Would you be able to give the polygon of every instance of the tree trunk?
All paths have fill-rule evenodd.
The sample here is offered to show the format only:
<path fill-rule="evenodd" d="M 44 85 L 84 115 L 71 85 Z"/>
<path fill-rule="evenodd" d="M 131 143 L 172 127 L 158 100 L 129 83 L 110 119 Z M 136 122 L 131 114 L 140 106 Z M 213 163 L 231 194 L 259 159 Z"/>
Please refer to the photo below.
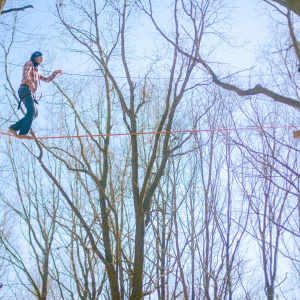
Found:
<path fill-rule="evenodd" d="M 6 2 L 6 0 L 0 0 L 0 15 L 1 15 L 3 8 Z"/>
<path fill-rule="evenodd" d="M 273 300 L 275 299 L 274 290 L 273 285 L 272 287 L 271 285 L 267 287 L 267 300 Z"/>
<path fill-rule="evenodd" d="M 130 297 L 130 300 L 141 300 L 143 297 L 143 274 L 144 252 L 144 244 L 145 234 L 144 215 L 143 211 L 138 211 L 136 217 L 136 224 L 135 243 L 136 241 L 135 247 L 134 268 L 134 272 L 132 286 L 132 293 Z"/>
<path fill-rule="evenodd" d="M 300 16 L 300 4 L 299 0 L 286 0 L 287 4 L 287 5 L 289 8 L 291 10 L 296 14 Z"/>

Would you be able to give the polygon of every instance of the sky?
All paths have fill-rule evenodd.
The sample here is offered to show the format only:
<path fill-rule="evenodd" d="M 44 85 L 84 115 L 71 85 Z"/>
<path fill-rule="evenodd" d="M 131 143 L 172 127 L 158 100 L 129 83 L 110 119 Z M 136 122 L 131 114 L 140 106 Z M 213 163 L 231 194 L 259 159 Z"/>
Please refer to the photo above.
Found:
<path fill-rule="evenodd" d="M 254 48 L 259 41 L 263 41 L 267 35 L 266 27 L 267 23 L 267 18 L 260 7 L 262 8 L 258 0 L 231 0 L 236 9 L 232 16 L 233 20 L 236 23 L 232 26 L 230 34 L 237 37 L 237 41 L 243 43 L 247 43 L 242 49 L 225 53 L 222 49 L 222 59 L 224 62 L 228 62 L 232 65 L 237 67 L 241 66 L 242 68 L 251 65 L 255 60 Z M 49 52 L 51 42 L 51 36 L 57 36 L 58 32 L 56 31 L 55 18 L 52 12 L 54 10 L 56 1 L 50 0 L 46 0 L 42 1 L 38 0 L 26 0 L 24 4 L 31 4 L 35 7 L 19 13 L 22 22 L 30 25 L 33 34 L 33 38 L 24 48 L 16 49 L 16 50 L 13 56 L 15 56 L 14 61 L 23 61 L 23 57 L 26 58 L 34 51 L 39 50 L 44 53 L 46 57 L 53 54 Z M 53 67 L 58 67 L 62 62 L 60 57 L 56 57 Z M 72 72 L 72 68 L 68 65 L 72 62 L 67 61 L 66 67 L 68 68 L 68 72 Z M 7 10 L 9 7 L 9 0 L 5 7 Z M 145 27 L 142 30 L 147 31 Z M 146 25 L 150 23 L 145 23 Z"/>
<path fill-rule="evenodd" d="M 34 51 L 41 51 L 44 55 L 44 61 L 43 65 L 44 69 L 53 71 L 57 69 L 62 69 L 66 74 L 71 73 L 85 73 L 84 69 L 80 67 L 85 65 L 77 57 L 70 54 L 64 55 L 64 49 L 55 47 L 56 39 L 60 34 L 58 30 L 57 22 L 53 13 L 56 1 L 50 0 L 24 0 L 24 5 L 32 4 L 34 8 L 23 11 L 18 13 L 20 20 L 24 25 L 24 28 L 20 29 L 18 35 L 24 39 L 23 31 L 32 33 L 29 40 L 24 40 L 22 46 L 17 45 L 10 53 L 9 60 L 13 65 L 11 65 L 13 84 L 17 88 L 21 80 L 22 70 L 22 66 L 29 58 Z M 239 69 L 250 68 L 255 64 L 256 58 L 256 50 L 259 43 L 264 41 L 267 37 L 267 28 L 268 20 L 263 10 L 263 6 L 259 5 L 262 2 L 258 0 L 232 0 L 233 5 L 236 9 L 232 15 L 232 27 L 229 32 L 243 47 L 231 49 L 215 49 L 215 59 L 225 64 L 229 64 L 235 71 Z M 136 40 L 136 47 L 140 47 L 141 54 L 144 48 L 148 51 L 149 44 L 144 41 Z M 144 26 L 141 29 L 144 33 L 153 31 L 148 22 L 143 22 Z M 48 94 L 49 84 L 42 83 L 43 96 Z M 7 1 L 4 9 L 9 9 L 11 1 Z M 0 60 L 3 61 L 0 53 Z M 145 37 L 147 40 L 147 33 Z"/>
<path fill-rule="evenodd" d="M 249 0 L 245 1 L 241 0 L 235 0 L 234 2 L 236 3 L 237 9 L 234 15 L 234 19 L 236 20 L 234 27 L 232 29 L 233 33 L 237 36 L 240 41 L 245 41 L 246 45 L 237 52 L 241 54 L 237 56 L 234 52 L 232 55 L 228 55 L 233 64 L 243 66 L 241 67 L 246 67 L 255 62 L 255 51 L 258 44 L 263 42 L 267 39 L 268 35 L 267 24 L 268 26 L 268 18 L 264 12 L 260 1 L 254 0 Z"/>

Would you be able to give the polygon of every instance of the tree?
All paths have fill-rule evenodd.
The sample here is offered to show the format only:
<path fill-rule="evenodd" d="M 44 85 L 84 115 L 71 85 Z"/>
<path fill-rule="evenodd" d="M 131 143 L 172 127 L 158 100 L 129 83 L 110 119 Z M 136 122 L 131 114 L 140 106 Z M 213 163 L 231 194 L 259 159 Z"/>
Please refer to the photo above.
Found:
<path fill-rule="evenodd" d="M 0 245 L 0 292 L 1 294 L 1 290 L 6 279 L 5 278 L 7 275 L 9 271 L 9 264 L 2 258 L 5 251 L 3 245 Z M 3 213 L 1 217 L 0 228 L 0 241 L 2 238 L 2 236 L 5 236 L 7 238 L 8 238 L 11 232 L 10 232 L 7 219 L 8 213 Z"/>
<path fill-rule="evenodd" d="M 281 286 L 287 279 L 287 274 L 281 271 L 278 263 L 288 256 L 284 250 L 284 245 L 288 250 L 294 247 L 293 243 L 281 243 L 289 238 L 289 234 L 286 230 L 287 225 L 294 218 L 291 218 L 296 208 L 293 203 L 298 200 L 293 196 L 298 194 L 297 186 L 293 183 L 298 181 L 298 166 L 297 149 L 290 146 L 291 140 L 288 134 L 288 129 L 276 129 L 276 125 L 286 121 L 284 114 L 281 116 L 275 105 L 265 104 L 262 102 L 259 106 L 254 99 L 243 108 L 240 108 L 244 118 L 251 124 L 260 124 L 267 122 L 274 125 L 274 130 L 271 125 L 270 132 L 263 129 L 256 133 L 246 134 L 238 134 L 234 140 L 240 149 L 240 154 L 243 158 L 243 169 L 242 174 L 245 179 L 240 181 L 244 191 L 247 191 L 247 197 L 250 205 L 249 218 L 253 228 L 251 233 L 256 239 L 259 249 L 263 274 L 264 288 L 266 296 L 268 300 L 276 299 L 276 295 Z"/>
<path fill-rule="evenodd" d="M 300 3 L 296 0 L 273 0 L 267 1 L 269 0 L 263 0 L 266 2 L 270 4 L 275 3 L 280 5 L 292 11 L 299 16 L 300 16 Z"/>
<path fill-rule="evenodd" d="M 295 98 L 285 96 L 265 87 L 260 84 L 255 85 L 255 87 L 241 88 L 237 85 L 226 82 L 220 78 L 210 65 L 209 60 L 209 56 L 202 50 L 207 48 L 201 47 L 206 39 L 202 39 L 205 28 L 205 18 L 200 17 L 205 11 L 208 16 L 210 11 L 216 9 L 214 5 L 224 8 L 228 2 L 221 5 L 217 2 L 213 4 L 209 0 L 205 1 L 200 1 L 194 0 L 187 2 L 177 0 L 174 3 L 173 9 L 174 15 L 173 19 L 176 23 L 176 28 L 182 28 L 181 39 L 178 43 L 173 39 L 174 33 L 168 33 L 157 23 L 150 0 L 147 7 L 140 0 L 139 2 L 141 7 L 151 20 L 156 28 L 166 41 L 175 48 L 182 54 L 188 58 L 193 60 L 200 67 L 204 75 L 206 72 L 213 82 L 224 89 L 235 93 L 240 96 L 251 96 L 261 94 L 278 102 L 283 103 L 298 108 L 300 107 L 300 102 L 297 98 L 297 95 L 294 95 Z M 288 25 L 288 29 L 291 43 L 291 48 L 297 62 L 294 64 L 300 63 L 300 51 L 290 11 L 284 12 L 278 9 L 279 13 L 285 18 Z M 284 6 L 291 5 L 293 1 L 288 2 L 280 1 L 273 1 Z M 215 23 L 210 24 L 212 28 L 216 25 L 218 20 L 218 14 L 215 14 Z M 296 73 L 295 69 L 291 71 L 292 75 Z M 180 14 L 176 11 L 181 7 Z M 222 34 L 217 31 L 216 35 Z M 264 2 L 270 3 L 269 0 Z M 226 77 L 231 78 L 231 76 Z"/>
<path fill-rule="evenodd" d="M 91 7 L 78 3 L 73 7 L 78 9 L 78 13 L 75 19 L 68 19 L 63 7 L 57 7 L 57 14 L 67 33 L 93 60 L 101 72 L 105 82 L 106 123 L 101 122 L 106 136 L 100 138 L 100 143 L 95 139 L 90 140 L 101 156 L 96 165 L 90 162 L 86 154 L 87 149 L 82 151 L 78 161 L 69 161 L 74 156 L 69 153 L 64 158 L 50 147 L 45 147 L 70 170 L 87 175 L 92 179 L 99 193 L 99 199 L 101 222 L 101 229 L 104 254 L 98 248 L 95 238 L 85 218 L 75 206 L 60 183 L 51 174 L 43 161 L 43 149 L 38 142 L 40 153 L 37 157 L 43 168 L 60 190 L 85 229 L 93 250 L 105 266 L 109 279 L 112 299 L 119 299 L 118 268 L 112 250 L 111 233 L 114 227 L 118 231 L 117 222 L 113 226 L 109 224 L 113 219 L 109 217 L 108 211 L 115 212 L 112 204 L 116 201 L 109 196 L 108 183 L 110 162 L 109 151 L 111 147 L 111 139 L 110 135 L 112 126 L 111 112 L 112 108 L 112 98 L 117 98 L 122 109 L 123 123 L 122 128 L 126 129 L 130 137 L 130 162 L 131 199 L 134 210 L 135 219 L 134 256 L 132 270 L 131 286 L 132 291 L 129 299 L 139 299 L 143 298 L 144 255 L 145 238 L 146 234 L 145 219 L 151 208 L 153 196 L 163 175 L 168 159 L 186 140 L 171 144 L 171 136 L 167 134 L 156 134 L 151 141 L 151 145 L 148 149 L 147 159 L 143 164 L 143 171 L 140 167 L 140 140 L 137 134 L 140 130 L 139 119 L 142 110 L 145 110 L 151 96 L 151 83 L 147 78 L 137 86 L 133 81 L 128 59 L 129 56 L 126 37 L 130 18 L 135 12 L 135 8 L 130 6 L 126 1 L 117 5 L 109 2 L 99 9 L 96 1 L 91 1 Z M 179 104 L 183 100 L 187 90 L 189 79 L 193 71 L 195 64 L 192 60 L 183 58 L 176 49 L 170 60 L 170 79 L 161 99 L 160 110 L 156 120 L 156 132 L 171 131 Z M 104 40 L 108 37 L 102 35 L 99 22 L 106 19 L 100 16 L 108 10 L 117 25 L 110 40 Z M 118 81 L 112 70 L 116 57 L 119 68 L 125 76 L 124 80 Z M 90 133 L 89 129 L 73 105 L 71 104 L 75 115 L 81 128 Z M 101 164 L 101 173 L 97 174 L 93 169 Z M 80 139 L 78 146 L 84 150 L 86 146 Z M 64 96 L 72 104 L 70 97 L 64 92 Z M 128 92 L 123 88 L 124 83 L 128 87 Z M 121 56 L 115 56 L 116 50 Z M 84 27 L 82 21 L 88 26 Z M 99 126 L 98 131 L 103 132 Z"/>
<path fill-rule="evenodd" d="M 263 297 L 264 285 L 267 291 L 267 297 L 273 297 L 276 285 L 282 286 L 278 272 L 278 256 L 284 253 L 280 240 L 288 229 L 298 237 L 295 203 L 298 199 L 295 177 L 299 176 L 297 160 L 292 161 L 292 142 L 281 132 L 254 131 L 240 126 L 263 127 L 266 116 L 259 118 L 247 101 L 242 102 L 234 88 L 247 82 L 236 83 L 230 74 L 214 84 L 206 66 L 225 72 L 220 59 L 216 60 L 211 51 L 221 40 L 230 41 L 220 29 L 226 27 L 227 6 L 231 1 L 175 1 L 171 10 L 163 6 L 171 4 L 160 1 L 84 1 L 70 0 L 55 8 L 64 44 L 62 55 L 79 55 L 82 66 L 87 73 L 67 75 L 53 82 L 47 101 L 47 112 L 40 123 L 41 129 L 36 140 L 22 143 L 13 139 L 6 144 L 2 164 L 11 161 L 5 174 L 14 174 L 18 182 L 10 181 L 12 187 L 3 191 L 8 206 L 29 230 L 21 237 L 31 241 L 28 246 L 35 255 L 35 269 L 29 269 L 16 254 L 20 250 L 15 240 L 3 237 L 11 264 L 21 267 L 20 278 L 27 285 L 27 273 L 33 278 L 27 288 L 38 286 L 36 299 L 42 294 L 37 283 L 48 283 L 47 296 L 59 299 L 145 299 L 155 297 L 162 299 L 249 299 Z M 287 56 L 275 56 L 283 62 L 284 70 L 273 72 L 274 81 L 263 83 L 272 91 L 281 88 L 279 100 L 289 102 L 297 93 L 297 82 L 293 81 L 293 73 L 286 72 L 295 60 L 294 52 L 287 50 Z M 3 100 L 11 104 L 17 101 L 17 95 L 9 78 L 6 64 L 6 95 Z M 154 22 L 157 32 L 145 33 L 139 30 L 146 14 Z M 21 191 L 16 199 L 22 199 L 22 211 L 8 202 L 14 187 Z M 253 245 L 258 245 L 263 263 L 262 269 L 251 268 L 260 262 L 248 252 Z M 143 43 L 151 42 L 151 55 L 140 54 L 138 45 L 143 37 Z M 279 111 L 272 123 L 277 124 L 282 116 L 290 116 L 286 108 Z M 265 99 L 259 94 L 251 96 L 253 103 L 264 103 Z M 47 277 L 40 267 L 47 257 L 49 262 Z M 50 135 L 61 135 L 60 140 L 40 137 L 43 131 Z M 163 19 L 154 16 L 163 7 L 167 10 Z M 41 251 L 50 239 L 49 256 Z M 31 197 L 33 188 L 28 188 L 30 182 L 36 183 L 35 197 Z M 262 111 L 272 115 L 277 110 L 275 105 L 269 112 L 264 106 Z M 274 64 L 274 59 L 266 56 L 264 62 Z M 34 177 L 39 170 L 44 170 L 42 178 Z M 2 176 L 1 183 L 6 183 L 10 177 Z M 7 48 L 3 47 L 5 58 L 9 60 Z M 287 81 L 286 85 L 278 80 L 279 75 Z M 291 212 L 296 220 L 285 219 Z M 292 212 L 286 202 L 295 204 Z M 296 261 L 297 250 L 290 256 Z M 276 50 L 283 50 L 284 40 Z M 279 15 L 287 20 L 287 12 Z M 281 94 L 290 95 L 282 99 Z M 36 269 L 40 273 L 32 275 Z"/>
<path fill-rule="evenodd" d="M 3 8 L 6 2 L 6 0 L 1 0 L 0 5 L 0 13 L 2 13 Z"/>
<path fill-rule="evenodd" d="M 11 165 L 16 184 L 16 199 L 20 200 L 15 202 L 5 197 L 2 201 L 4 201 L 16 219 L 20 218 L 20 224 L 21 232 L 20 241 L 23 240 L 23 250 L 26 243 L 27 255 L 22 250 L 12 239 L 14 236 L 1 235 L 1 242 L 2 246 L 5 250 L 1 258 L 5 260 L 16 269 L 17 278 L 24 284 L 29 294 L 33 294 L 38 300 L 44 300 L 47 298 L 49 286 L 49 277 L 52 245 L 56 228 L 55 224 L 57 205 L 57 201 L 54 191 L 45 192 L 42 188 L 37 175 L 34 170 L 34 179 L 35 185 L 31 184 L 31 176 L 27 176 L 31 168 L 30 164 L 26 166 L 23 161 L 19 162 L 18 157 L 10 157 Z M 52 207 L 49 205 L 52 199 Z M 34 165 L 32 169 L 36 169 Z M 22 182 L 21 186 L 18 182 Z M 23 168 L 24 171 L 20 173 Z"/>

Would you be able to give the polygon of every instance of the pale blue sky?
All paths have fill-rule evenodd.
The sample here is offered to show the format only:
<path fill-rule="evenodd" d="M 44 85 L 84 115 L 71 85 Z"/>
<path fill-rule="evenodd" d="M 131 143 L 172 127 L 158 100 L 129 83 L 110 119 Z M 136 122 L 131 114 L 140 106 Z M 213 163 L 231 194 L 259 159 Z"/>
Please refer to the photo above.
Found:
<path fill-rule="evenodd" d="M 22 47 L 14 48 L 10 56 L 10 61 L 17 64 L 22 64 L 29 58 L 31 53 L 37 50 L 43 52 L 45 57 L 44 68 L 53 70 L 61 68 L 68 73 L 78 73 L 77 65 L 73 57 L 69 55 L 65 57 L 60 49 L 55 50 L 54 44 L 56 43 L 54 37 L 59 35 L 55 22 L 55 18 L 53 14 L 56 1 L 50 0 L 25 0 L 26 4 L 31 4 L 35 7 L 19 13 L 20 21 L 28 25 L 24 26 L 24 32 L 32 32 L 31 39 L 23 43 Z M 244 68 L 251 67 L 255 62 L 255 50 L 259 42 L 263 41 L 267 36 L 267 32 L 266 28 L 268 20 L 263 13 L 263 7 L 258 0 L 232 0 L 233 6 L 237 7 L 232 17 L 234 23 L 230 31 L 231 35 L 236 36 L 236 40 L 240 44 L 244 44 L 243 47 L 235 49 L 216 49 L 216 56 L 218 61 L 228 64 L 236 68 Z M 21 67 L 16 67 L 14 71 L 14 81 L 17 86 L 21 78 Z M 143 47 L 145 43 L 142 41 L 139 46 Z M 6 9 L 10 8 L 8 3 L 5 7 Z M 142 31 L 147 31 L 147 28 L 143 28 Z M 48 88 L 43 84 L 46 90 Z"/>
<path fill-rule="evenodd" d="M 231 29 L 230 34 L 236 36 L 238 41 L 242 43 L 247 41 L 248 43 L 244 48 L 237 51 L 238 55 L 234 52 L 223 55 L 222 62 L 229 62 L 236 66 L 240 65 L 243 67 L 247 66 L 254 58 L 253 47 L 255 47 L 259 41 L 262 41 L 266 36 L 267 17 L 263 16 L 262 6 L 258 0 L 232 0 L 233 5 L 237 7 L 235 14 L 231 17 L 236 20 L 236 24 Z M 18 57 L 22 56 L 26 57 L 38 48 L 45 53 L 46 56 L 52 47 L 51 42 L 51 34 L 56 35 L 55 19 L 51 11 L 53 11 L 55 6 L 56 1 L 50 0 L 46 0 L 42 1 L 38 0 L 28 0 L 24 2 L 34 5 L 34 9 L 29 9 L 19 14 L 20 17 L 23 22 L 29 24 L 33 31 L 37 36 L 34 35 L 32 40 L 23 48 L 15 50 L 15 55 Z M 9 3 L 5 5 L 9 9 Z M 59 56 L 55 60 L 59 62 Z M 39 34 L 42 38 L 37 38 Z"/>

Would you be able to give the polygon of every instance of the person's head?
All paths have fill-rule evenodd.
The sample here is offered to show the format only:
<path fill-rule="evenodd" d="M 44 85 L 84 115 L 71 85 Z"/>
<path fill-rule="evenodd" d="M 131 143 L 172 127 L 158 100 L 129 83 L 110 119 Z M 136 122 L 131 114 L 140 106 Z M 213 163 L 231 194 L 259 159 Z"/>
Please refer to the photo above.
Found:
<path fill-rule="evenodd" d="M 38 51 L 34 52 L 31 56 L 31 60 L 34 64 L 36 67 L 36 65 L 40 65 L 43 61 L 43 54 L 41 52 Z"/>

